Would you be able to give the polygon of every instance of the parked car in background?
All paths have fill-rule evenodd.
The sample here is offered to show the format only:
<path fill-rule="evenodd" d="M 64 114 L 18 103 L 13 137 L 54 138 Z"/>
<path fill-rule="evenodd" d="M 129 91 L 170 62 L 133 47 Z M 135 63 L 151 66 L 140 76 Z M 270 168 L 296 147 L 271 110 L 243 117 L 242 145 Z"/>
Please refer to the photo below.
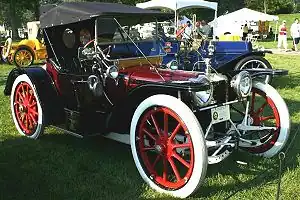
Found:
<path fill-rule="evenodd" d="M 100 135 L 130 145 L 134 162 L 141 177 L 154 190 L 182 198 L 187 197 L 194 193 L 204 181 L 208 164 L 214 164 L 223 161 L 236 149 L 241 149 L 254 155 L 269 157 L 275 156 L 285 145 L 288 139 L 290 127 L 289 113 L 286 104 L 278 92 L 271 86 L 263 82 L 253 81 L 253 78 L 261 73 L 282 75 L 288 72 L 283 70 L 248 69 L 227 71 L 226 73 L 215 72 L 210 64 L 215 52 L 215 44 L 211 42 L 208 47 L 208 54 L 204 60 L 206 64 L 204 72 L 179 70 L 177 65 L 163 70 L 162 60 L 166 54 L 157 35 L 150 40 L 144 40 L 129 33 L 130 27 L 139 24 L 171 19 L 173 15 L 120 4 L 92 2 L 67 2 L 52 6 L 41 15 L 40 20 L 43 31 L 48 57 L 45 64 L 23 68 L 15 68 L 9 73 L 4 93 L 10 96 L 13 121 L 19 133 L 29 138 L 38 139 L 48 125 L 80 138 L 96 135 Z M 111 152 L 112 157 L 119 152 Z"/>
<path fill-rule="evenodd" d="M 253 69 L 259 68 L 264 69 L 272 69 L 271 65 L 267 59 L 265 59 L 265 55 L 273 52 L 269 51 L 260 49 L 254 49 L 251 42 L 245 41 L 221 41 L 213 40 L 215 52 L 211 62 L 212 67 L 219 72 L 226 72 L 234 70 Z M 169 50 L 163 60 L 163 63 L 166 64 L 173 62 L 177 62 L 180 67 L 180 69 L 194 71 L 202 71 L 205 67 L 204 58 L 207 57 L 209 44 L 211 40 L 207 39 L 203 40 L 201 44 L 195 44 L 200 48 L 186 48 L 182 49 L 179 45 L 183 42 L 173 38 L 162 38 L 161 42 L 163 46 L 169 46 Z M 267 83 L 271 83 L 271 76 L 266 75 L 260 77 L 261 81 L 262 79 Z"/>
<path fill-rule="evenodd" d="M 12 39 L 10 38 L 7 39 L 4 46 L 3 47 L 1 52 L 2 58 L 8 62 L 10 64 L 14 64 L 19 67 L 27 67 L 33 64 L 34 62 L 35 61 L 40 60 L 44 60 L 47 56 L 46 47 L 45 47 L 42 35 L 40 28 L 39 30 L 40 23 L 39 21 L 35 21 L 33 22 L 28 22 L 27 25 L 27 30 L 28 38 L 24 39 L 17 43 L 13 43 Z"/>

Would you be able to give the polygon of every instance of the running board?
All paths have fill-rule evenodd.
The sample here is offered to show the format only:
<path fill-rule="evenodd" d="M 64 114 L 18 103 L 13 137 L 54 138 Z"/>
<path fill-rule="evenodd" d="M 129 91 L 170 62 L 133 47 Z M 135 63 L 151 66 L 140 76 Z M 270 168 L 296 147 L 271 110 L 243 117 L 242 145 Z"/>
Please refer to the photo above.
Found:
<path fill-rule="evenodd" d="M 62 128 L 57 126 L 52 126 L 52 127 L 70 135 L 74 136 L 78 138 L 90 137 L 95 136 L 100 136 L 100 135 L 106 138 L 114 140 L 118 142 L 123 143 L 129 145 L 130 145 L 130 135 L 128 134 L 123 134 L 112 132 L 109 133 L 104 135 L 105 134 L 96 134 L 84 136 L 73 132 Z"/>
<path fill-rule="evenodd" d="M 111 132 L 105 135 L 103 135 L 103 137 L 111 139 L 119 142 L 122 143 L 129 145 L 130 145 L 130 135 L 128 134 L 121 134 L 113 132 Z"/>
<path fill-rule="evenodd" d="M 53 124 L 52 127 L 54 127 L 54 128 L 59 130 L 70 135 L 74 136 L 78 138 L 82 138 L 85 137 L 81 135 L 68 130 L 62 128 L 57 126 L 53 126 Z"/>

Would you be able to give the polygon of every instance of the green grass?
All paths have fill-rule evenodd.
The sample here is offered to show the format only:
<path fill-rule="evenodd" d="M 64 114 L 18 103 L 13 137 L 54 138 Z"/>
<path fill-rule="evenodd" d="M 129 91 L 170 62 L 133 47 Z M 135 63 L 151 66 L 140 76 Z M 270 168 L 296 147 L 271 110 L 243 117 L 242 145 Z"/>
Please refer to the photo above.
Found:
<path fill-rule="evenodd" d="M 62 199 L 79 200 L 86 199 L 172 199 L 167 196 L 159 194 L 149 188 L 139 176 L 132 158 L 130 147 L 100 137 L 96 138 L 78 139 L 49 128 L 39 140 L 31 140 L 18 135 L 11 118 L 9 98 L 0 93 L 0 198 L 5 200 L 14 199 L 35 199 L 39 200 L 53 199 L 57 200 Z M 220 164 L 209 166 L 205 182 L 191 199 L 229 199 L 275 199 L 278 165 L 278 158 L 266 159 L 255 157 L 248 154 L 239 152 L 234 154 Z M 300 123 L 300 115 L 299 111 L 300 105 L 300 76 L 300 57 L 292 56 L 268 55 L 268 59 L 275 68 L 284 68 L 290 70 L 290 76 L 275 78 L 274 84 L 288 105 L 292 121 L 291 139 Z M 282 186 L 282 199 L 300 199 L 299 183 L 300 179 L 300 149 L 299 145 L 300 135 L 298 135 L 287 156 L 283 171 Z M 7 65 L 0 65 L 0 90 L 3 91 L 7 75 L 12 67 Z M 247 166 L 236 164 L 237 160 L 248 162 Z"/>

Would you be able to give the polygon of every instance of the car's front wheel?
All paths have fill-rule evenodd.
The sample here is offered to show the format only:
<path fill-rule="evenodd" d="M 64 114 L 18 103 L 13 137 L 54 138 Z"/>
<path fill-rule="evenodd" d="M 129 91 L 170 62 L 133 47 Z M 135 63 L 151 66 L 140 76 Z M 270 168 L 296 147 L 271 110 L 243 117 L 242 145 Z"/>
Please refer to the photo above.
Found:
<path fill-rule="evenodd" d="M 240 148 L 251 153 L 256 155 L 260 155 L 266 157 L 271 157 L 275 155 L 281 151 L 287 142 L 289 134 L 290 128 L 290 118 L 289 114 L 288 109 L 284 101 L 280 95 L 272 86 L 258 82 L 254 82 L 254 86 L 252 90 L 252 95 L 248 102 L 250 106 L 249 109 L 248 124 L 251 126 L 255 126 L 261 128 L 257 130 L 247 131 L 241 138 L 251 143 L 243 142 L 239 143 Z"/>
<path fill-rule="evenodd" d="M 42 134 L 44 129 L 44 125 L 43 112 L 40 100 L 37 93 L 35 86 L 26 74 L 24 74 L 17 77 L 14 82 L 12 87 L 11 98 L 11 108 L 13 120 L 17 129 L 20 134 L 28 137 L 34 139 L 38 138 Z"/>
<path fill-rule="evenodd" d="M 197 190 L 197 189 L 203 181 L 205 177 L 207 166 L 207 150 L 202 129 L 197 119 L 191 110 L 181 101 L 171 96 L 165 95 L 154 95 L 144 100 L 138 107 L 135 112 L 131 123 L 130 138 L 130 142 L 134 161 L 140 174 L 146 183 L 152 188 L 160 192 L 166 193 L 178 197 L 183 198 L 187 197 Z"/>

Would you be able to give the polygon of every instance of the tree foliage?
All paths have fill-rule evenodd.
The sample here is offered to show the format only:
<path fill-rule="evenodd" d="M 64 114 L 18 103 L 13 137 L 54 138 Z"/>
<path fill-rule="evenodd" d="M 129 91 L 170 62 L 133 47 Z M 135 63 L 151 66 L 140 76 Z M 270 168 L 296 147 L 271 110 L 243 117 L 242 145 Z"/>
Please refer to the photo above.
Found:
<path fill-rule="evenodd" d="M 295 5 L 294 0 L 245 0 L 245 5 L 249 8 L 259 11 L 264 12 L 264 7 L 265 9 L 264 2 L 266 6 L 266 10 L 268 14 L 288 14 L 293 12 L 295 7 Z"/>

